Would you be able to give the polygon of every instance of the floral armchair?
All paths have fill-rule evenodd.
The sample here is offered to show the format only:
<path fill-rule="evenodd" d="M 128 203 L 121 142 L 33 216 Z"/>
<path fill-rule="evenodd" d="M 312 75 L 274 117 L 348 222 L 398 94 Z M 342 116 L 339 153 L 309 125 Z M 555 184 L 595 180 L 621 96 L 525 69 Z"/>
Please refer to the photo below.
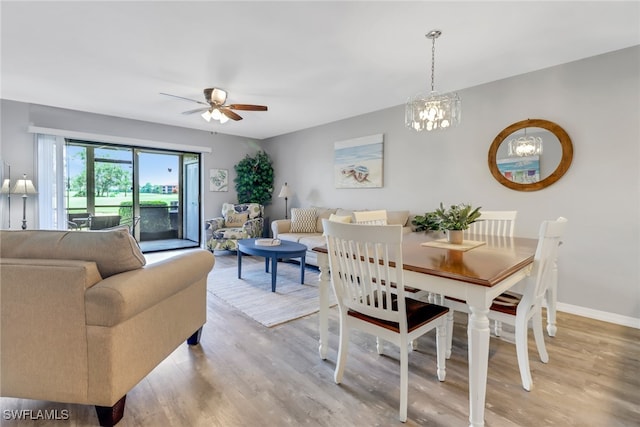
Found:
<path fill-rule="evenodd" d="M 264 207 L 258 203 L 238 204 L 224 203 L 222 207 L 222 217 L 213 218 L 205 221 L 205 227 L 207 235 L 206 240 L 207 247 L 210 251 L 221 250 L 237 250 L 237 240 L 249 238 L 254 238 L 261 237 L 263 232 L 264 218 Z"/>

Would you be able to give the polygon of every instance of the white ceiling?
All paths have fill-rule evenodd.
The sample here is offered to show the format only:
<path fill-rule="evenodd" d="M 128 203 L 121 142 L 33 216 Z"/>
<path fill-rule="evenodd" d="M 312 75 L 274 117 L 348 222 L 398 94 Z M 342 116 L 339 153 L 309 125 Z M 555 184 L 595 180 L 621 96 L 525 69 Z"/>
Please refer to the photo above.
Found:
<path fill-rule="evenodd" d="M 431 42 L 424 37 L 429 30 L 439 29 L 444 33 L 436 42 L 435 87 L 440 92 L 453 91 L 640 44 L 640 2 L 545 2 L 321 1 L 137 1 L 42 1 L 1 1 L 1 75 L 0 98 L 262 139 L 402 104 L 408 96 L 430 89 Z M 197 103 L 161 96 L 160 91 L 203 101 L 202 88 L 217 86 L 229 92 L 228 103 L 268 104 L 269 112 L 239 112 L 245 120 L 223 124 L 206 122 L 197 114 L 183 116 L 180 112 L 198 107 Z"/>

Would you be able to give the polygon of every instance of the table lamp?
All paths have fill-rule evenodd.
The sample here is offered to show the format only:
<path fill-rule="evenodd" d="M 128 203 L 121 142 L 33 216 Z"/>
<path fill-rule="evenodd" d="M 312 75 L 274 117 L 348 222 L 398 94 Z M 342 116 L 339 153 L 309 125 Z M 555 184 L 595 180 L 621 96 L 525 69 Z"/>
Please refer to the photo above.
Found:
<path fill-rule="evenodd" d="M 19 179 L 16 183 L 11 192 L 11 194 L 22 194 L 23 202 L 23 211 L 22 228 L 24 231 L 27 227 L 26 216 L 26 201 L 29 195 L 38 194 L 31 180 L 27 179 L 27 175 L 23 173 L 23 179 Z"/>

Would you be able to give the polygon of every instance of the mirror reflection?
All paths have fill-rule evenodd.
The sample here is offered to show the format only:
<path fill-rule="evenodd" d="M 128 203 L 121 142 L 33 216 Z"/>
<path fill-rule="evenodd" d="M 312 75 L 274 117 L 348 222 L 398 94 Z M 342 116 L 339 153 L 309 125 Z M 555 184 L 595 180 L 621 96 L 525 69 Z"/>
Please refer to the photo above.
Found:
<path fill-rule="evenodd" d="M 538 182 L 550 176 L 559 165 L 562 155 L 562 149 L 559 139 L 551 132 L 543 128 L 535 127 L 521 129 L 508 135 L 499 146 L 496 158 L 496 164 L 502 175 L 511 181 L 524 184 Z"/>

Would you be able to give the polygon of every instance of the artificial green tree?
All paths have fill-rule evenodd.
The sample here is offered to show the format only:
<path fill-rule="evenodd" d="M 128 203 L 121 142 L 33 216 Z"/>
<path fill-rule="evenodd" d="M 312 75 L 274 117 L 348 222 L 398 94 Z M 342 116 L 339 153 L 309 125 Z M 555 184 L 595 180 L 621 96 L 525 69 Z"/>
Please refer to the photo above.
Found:
<path fill-rule="evenodd" d="M 236 174 L 234 181 L 239 203 L 257 203 L 264 205 L 271 203 L 273 190 L 274 173 L 271 160 L 266 152 L 260 151 L 253 157 L 248 155 L 237 164 L 234 167 Z"/>

